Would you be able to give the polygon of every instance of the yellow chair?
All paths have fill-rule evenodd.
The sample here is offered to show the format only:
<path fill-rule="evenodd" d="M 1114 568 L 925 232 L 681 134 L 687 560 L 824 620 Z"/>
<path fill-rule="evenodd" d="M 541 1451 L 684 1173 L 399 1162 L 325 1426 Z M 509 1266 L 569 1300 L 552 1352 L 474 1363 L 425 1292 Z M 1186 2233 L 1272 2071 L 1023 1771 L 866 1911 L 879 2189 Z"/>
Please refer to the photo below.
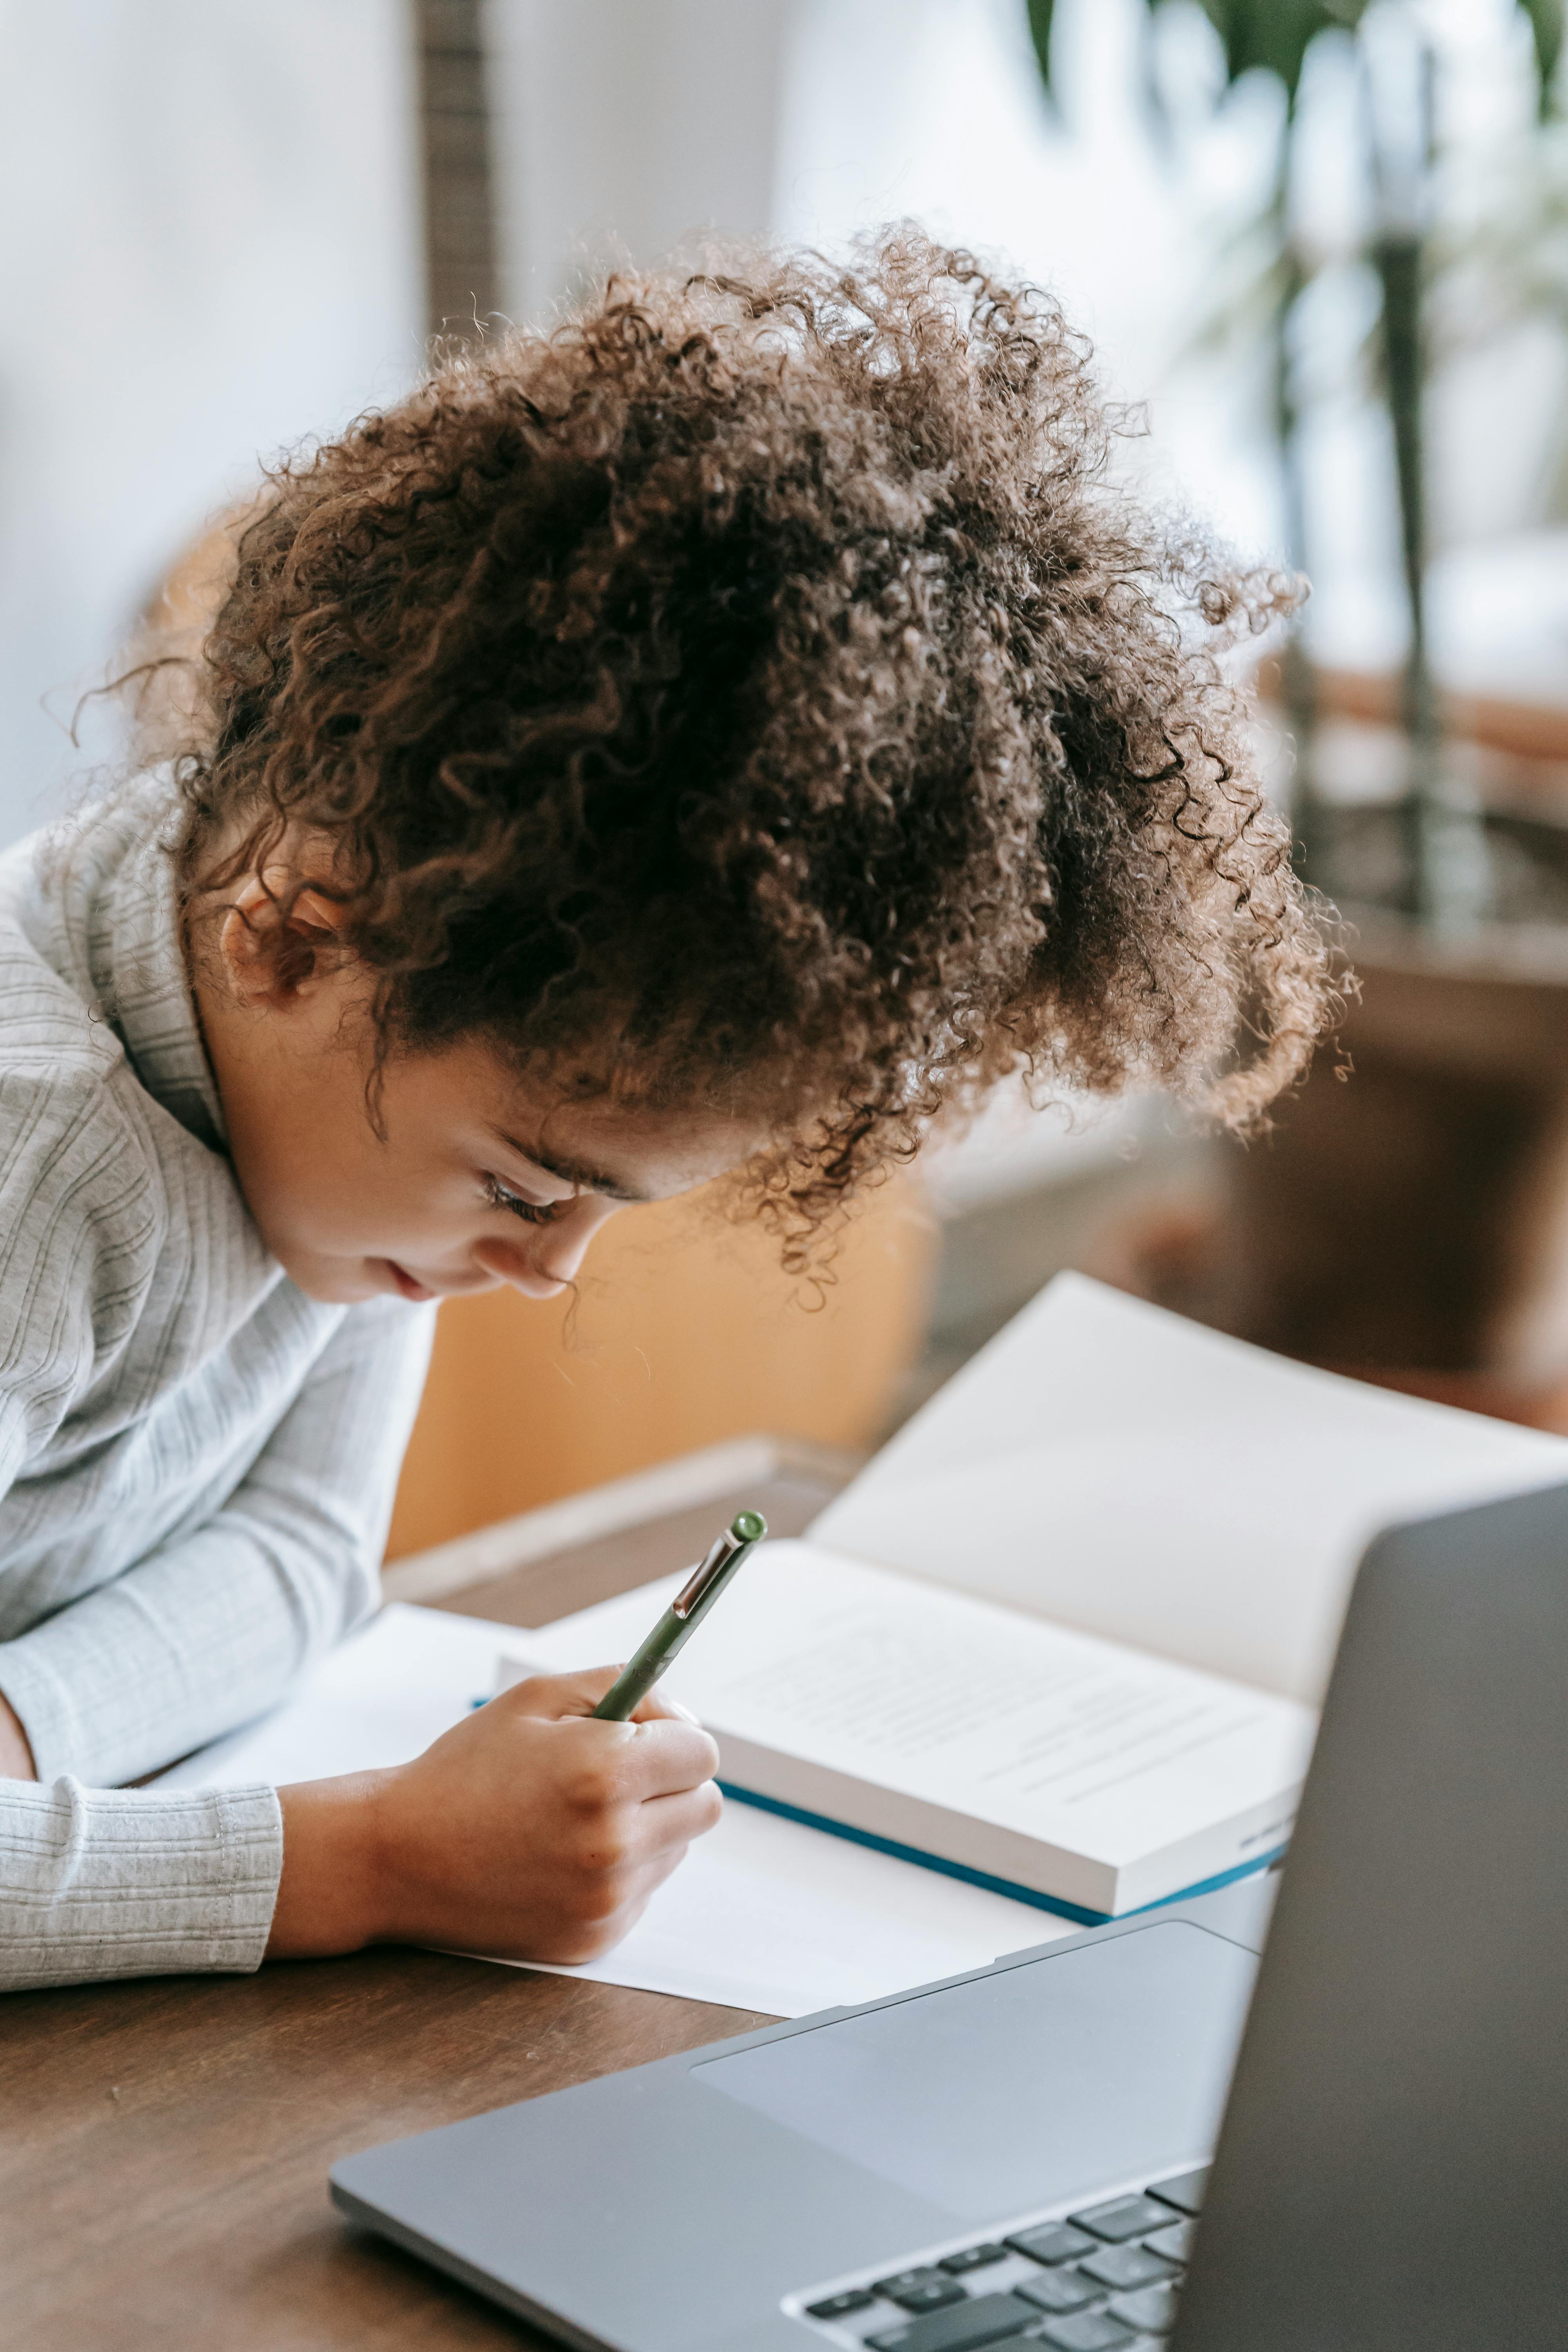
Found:
<path fill-rule="evenodd" d="M 877 1442 L 924 1334 L 935 1234 L 913 1181 L 903 1177 L 873 1192 L 843 1239 L 831 1286 L 818 1297 L 779 1268 L 776 1245 L 762 1229 L 731 1223 L 700 1197 L 624 1212 L 596 1238 L 574 1296 L 542 1305 L 508 1289 L 448 1302 L 440 1310 L 432 1370 L 404 1469 L 387 1552 L 391 1559 L 693 1449 L 755 1431 L 837 1448 L 863 1449 Z"/>

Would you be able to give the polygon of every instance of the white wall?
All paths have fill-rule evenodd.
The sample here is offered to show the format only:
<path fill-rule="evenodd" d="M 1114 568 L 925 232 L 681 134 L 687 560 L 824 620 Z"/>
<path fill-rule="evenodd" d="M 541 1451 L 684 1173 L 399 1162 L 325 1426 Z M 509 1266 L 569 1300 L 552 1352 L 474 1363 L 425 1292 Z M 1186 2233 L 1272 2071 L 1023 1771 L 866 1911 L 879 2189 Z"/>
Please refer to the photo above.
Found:
<path fill-rule="evenodd" d="M 801 0 L 486 0 L 486 32 L 495 114 L 505 308 L 519 320 L 544 317 L 582 271 L 624 255 L 646 265 L 688 237 L 710 230 L 756 234 L 771 227 L 780 120 L 779 97 L 785 47 Z"/>
<path fill-rule="evenodd" d="M 258 457 L 396 394 L 420 362 L 422 327 L 411 51 L 399 0 L 0 0 L 0 840 L 13 838 L 55 804 L 82 763 L 64 732 L 77 694 L 100 675 L 135 608 L 206 515 L 253 478 Z"/>

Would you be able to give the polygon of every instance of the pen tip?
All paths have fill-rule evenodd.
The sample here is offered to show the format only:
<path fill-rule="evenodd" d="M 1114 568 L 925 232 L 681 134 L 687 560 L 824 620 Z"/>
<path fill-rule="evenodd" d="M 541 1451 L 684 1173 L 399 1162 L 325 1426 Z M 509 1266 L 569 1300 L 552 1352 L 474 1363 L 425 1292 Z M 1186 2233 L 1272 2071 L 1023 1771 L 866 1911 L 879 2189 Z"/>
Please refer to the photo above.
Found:
<path fill-rule="evenodd" d="M 767 1530 L 766 1523 L 762 1514 L 749 1509 L 739 1512 L 731 1523 L 731 1533 L 741 1541 L 754 1542 L 765 1537 Z"/>

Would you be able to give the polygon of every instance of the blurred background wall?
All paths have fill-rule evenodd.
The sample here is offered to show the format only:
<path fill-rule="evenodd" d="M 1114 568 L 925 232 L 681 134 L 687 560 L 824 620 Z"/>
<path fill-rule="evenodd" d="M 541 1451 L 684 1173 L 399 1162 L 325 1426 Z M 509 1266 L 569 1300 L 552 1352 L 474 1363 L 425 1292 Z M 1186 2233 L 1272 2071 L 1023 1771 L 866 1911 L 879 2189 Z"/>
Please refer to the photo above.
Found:
<path fill-rule="evenodd" d="M 265 10 L 214 0 L 64 0 L 46 7 L 5 0 L 0 14 L 0 838 L 13 839 L 57 804 L 82 766 L 68 733 L 77 697 L 100 679 L 140 606 L 216 508 L 253 484 L 258 457 L 397 394 L 420 368 L 425 339 L 424 275 L 415 152 L 416 63 L 405 9 L 385 0 L 277 0 Z M 113 727 L 88 713 L 87 750 L 111 752 Z"/>
<path fill-rule="evenodd" d="M 829 1301 L 790 1305 L 754 1240 L 616 1223 L 571 1326 L 510 1298 L 449 1311 L 398 1524 L 403 1548 L 747 1426 L 864 1446 L 1062 1264 L 1089 1266 L 1276 1343 L 1392 1377 L 1491 1377 L 1486 1402 L 1540 1414 L 1568 1380 L 1567 1202 L 1568 933 L 1555 880 L 1568 789 L 1568 175 L 1561 124 L 1538 131 L 1543 0 L 1381 0 L 1250 16 L 1324 24 L 1292 79 L 1219 40 L 1247 11 L 1164 0 L 117 0 L 0 1 L 0 841 L 16 837 L 121 750 L 111 704 L 72 714 L 178 560 L 274 452 L 395 397 L 417 376 L 429 341 L 541 321 L 599 270 L 716 235 L 762 232 L 837 247 L 859 228 L 905 214 L 1043 278 L 1095 338 L 1107 385 L 1146 411 L 1124 463 L 1163 498 L 1199 508 L 1249 554 L 1305 561 L 1317 584 L 1302 638 L 1314 700 L 1266 707 L 1265 740 L 1282 794 L 1313 777 L 1322 871 L 1372 946 L 1360 1090 L 1318 1091 L 1246 1165 L 1151 1102 L 1037 1116 L 1005 1103 L 916 1188 L 890 1187 L 850 1240 Z M 1435 926 L 1384 877 L 1409 784 L 1399 682 L 1411 646 L 1363 133 L 1369 63 L 1413 27 L 1438 64 L 1437 165 L 1421 251 L 1434 294 L 1424 394 L 1426 636 L 1447 717 L 1443 790 L 1463 812 L 1487 884 L 1460 925 Z M 1286 338 L 1304 511 L 1292 511 L 1279 454 L 1274 303 L 1282 252 L 1300 271 Z M 1418 1234 L 1400 1298 L 1369 1306 L 1391 1233 Z M 1268 211 L 1289 103 L 1292 158 L 1283 211 Z M 509 1446 L 510 1400 L 549 1396 L 535 1412 Z"/>

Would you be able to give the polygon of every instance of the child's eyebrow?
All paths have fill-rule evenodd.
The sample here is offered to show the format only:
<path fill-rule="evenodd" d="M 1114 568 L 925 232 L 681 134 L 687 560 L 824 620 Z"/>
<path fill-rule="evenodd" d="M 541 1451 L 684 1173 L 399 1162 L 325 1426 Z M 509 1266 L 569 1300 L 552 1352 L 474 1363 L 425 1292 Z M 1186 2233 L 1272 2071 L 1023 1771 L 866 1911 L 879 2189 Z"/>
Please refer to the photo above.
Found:
<path fill-rule="evenodd" d="M 609 1175 L 584 1163 L 546 1156 L 542 1150 L 523 1144 L 505 1130 L 494 1126 L 490 1131 L 516 1155 L 558 1181 L 623 1202 L 647 1204 L 651 1196 L 625 1186 Z"/>

